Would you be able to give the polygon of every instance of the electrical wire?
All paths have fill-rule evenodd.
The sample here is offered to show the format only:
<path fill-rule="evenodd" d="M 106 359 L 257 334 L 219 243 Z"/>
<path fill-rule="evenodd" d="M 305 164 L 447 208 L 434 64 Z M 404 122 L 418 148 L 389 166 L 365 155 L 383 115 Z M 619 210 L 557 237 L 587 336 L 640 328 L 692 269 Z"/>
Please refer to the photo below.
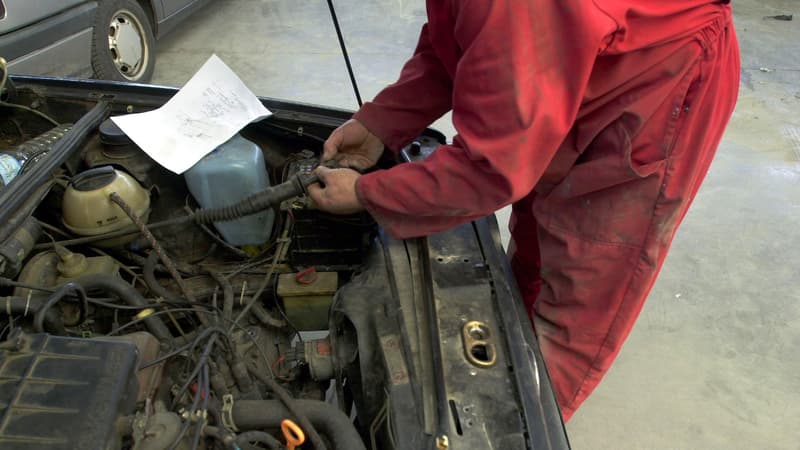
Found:
<path fill-rule="evenodd" d="M 55 304 L 62 300 L 71 293 L 77 294 L 79 298 L 80 311 L 78 321 L 75 326 L 79 326 L 85 322 L 88 314 L 88 300 L 85 290 L 79 285 L 72 282 L 68 282 L 63 285 L 50 295 L 50 296 L 34 315 L 34 329 L 38 332 L 44 332 L 44 320 L 47 313 Z"/>
<path fill-rule="evenodd" d="M 172 308 L 162 311 L 154 312 L 145 317 L 139 318 L 129 322 L 122 326 L 106 334 L 106 336 L 112 336 L 117 335 L 121 332 L 143 322 L 145 318 L 159 316 L 171 313 L 186 312 L 213 314 L 219 315 L 219 311 L 209 311 L 199 310 L 192 308 Z M 245 336 L 251 340 L 256 350 L 265 362 L 271 377 L 276 378 L 271 366 L 271 361 L 264 350 L 255 338 L 250 333 L 246 328 L 232 320 L 222 318 L 225 322 L 229 322 L 234 327 L 242 331 Z"/>
<path fill-rule="evenodd" d="M 154 312 L 146 315 L 146 316 L 135 319 L 106 334 L 106 336 L 112 336 L 117 335 L 121 332 L 143 322 L 147 319 L 151 317 L 155 317 L 172 313 L 183 312 L 200 312 L 203 310 L 198 310 L 195 308 L 188 308 L 172 308 L 161 311 Z M 213 314 L 215 312 L 208 312 L 209 314 Z M 199 304 L 194 306 L 200 306 Z"/>
<path fill-rule="evenodd" d="M 210 394 L 210 386 L 208 368 L 208 364 L 204 364 L 201 374 L 202 384 L 202 389 L 203 394 L 201 398 L 203 403 L 200 410 L 204 412 L 202 420 L 197 420 L 190 450 L 196 450 L 199 448 L 201 433 L 205 423 L 205 412 L 207 411 Z M 197 388 L 200 390 L 201 386 Z"/>
<path fill-rule="evenodd" d="M 282 261 L 288 248 L 290 241 L 289 236 L 293 227 L 293 221 L 287 221 L 284 225 L 283 233 L 278 240 L 277 238 L 278 246 L 267 274 L 259 287 L 248 303 L 240 312 L 234 320 L 234 324 L 238 324 L 246 314 L 256 303 L 268 285 L 275 271 L 278 261 Z"/>
<path fill-rule="evenodd" d="M 19 109 L 33 114 L 47 121 L 56 126 L 61 125 L 56 120 L 44 113 L 35 109 L 22 105 L 1 101 L 0 102 L 0 106 Z"/>
<path fill-rule="evenodd" d="M 162 302 L 156 302 L 140 305 L 132 305 L 118 304 L 107 302 L 107 299 L 92 297 L 87 297 L 88 302 L 96 305 L 114 309 L 138 311 L 150 308 L 161 308 L 167 306 L 183 306 L 192 305 L 188 302 L 184 301 L 166 300 Z M 24 289 L 39 291 L 47 293 L 52 293 L 57 290 L 54 288 L 48 288 L 36 285 L 18 282 L 7 278 L 0 278 L 0 286 L 18 287 Z"/>
<path fill-rule="evenodd" d="M 247 253 L 232 245 L 225 241 L 215 233 L 207 226 L 203 224 L 197 224 L 202 231 L 204 232 L 217 244 L 241 258 L 249 257 Z M 184 209 L 189 215 L 194 214 L 194 212 L 188 205 L 184 205 Z"/>
<path fill-rule="evenodd" d="M 319 142 L 324 143 L 326 139 L 306 132 L 302 130 L 298 129 L 293 129 L 286 127 L 265 120 L 259 123 L 264 125 L 296 135 L 300 137 L 307 137 Z"/>

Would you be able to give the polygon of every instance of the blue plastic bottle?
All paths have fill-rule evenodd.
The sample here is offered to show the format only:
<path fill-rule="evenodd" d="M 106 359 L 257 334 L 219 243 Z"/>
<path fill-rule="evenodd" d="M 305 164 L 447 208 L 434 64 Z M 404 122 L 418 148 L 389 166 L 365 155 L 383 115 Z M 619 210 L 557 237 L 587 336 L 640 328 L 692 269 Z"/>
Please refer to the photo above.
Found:
<path fill-rule="evenodd" d="M 238 134 L 204 157 L 184 174 L 190 192 L 203 208 L 215 208 L 230 205 L 270 186 L 269 178 L 261 149 L 257 145 Z M 215 222 L 215 226 L 226 242 L 236 246 L 249 245 L 258 245 L 266 243 L 271 234 L 274 221 L 274 211 L 268 211 L 227 222 Z"/>

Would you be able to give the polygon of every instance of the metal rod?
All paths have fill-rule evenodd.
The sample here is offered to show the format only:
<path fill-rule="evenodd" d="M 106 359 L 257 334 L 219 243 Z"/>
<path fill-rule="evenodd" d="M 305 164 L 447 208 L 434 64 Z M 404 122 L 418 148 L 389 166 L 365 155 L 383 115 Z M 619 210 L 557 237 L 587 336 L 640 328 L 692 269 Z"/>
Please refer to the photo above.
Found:
<path fill-rule="evenodd" d="M 341 30 L 335 11 L 333 0 L 327 0 L 331 16 L 343 56 L 345 61 L 349 76 L 357 101 L 359 108 L 363 104 L 349 57 Z"/>

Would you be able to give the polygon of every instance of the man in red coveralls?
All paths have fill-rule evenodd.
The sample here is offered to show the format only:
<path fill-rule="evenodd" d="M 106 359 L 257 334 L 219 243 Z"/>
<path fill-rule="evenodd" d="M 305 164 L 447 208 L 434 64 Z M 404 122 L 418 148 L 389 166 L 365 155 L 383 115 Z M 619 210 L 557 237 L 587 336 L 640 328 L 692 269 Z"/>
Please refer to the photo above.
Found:
<path fill-rule="evenodd" d="M 512 203 L 510 260 L 545 359 L 564 418 L 568 420 L 604 376 L 626 338 L 654 282 L 675 233 L 707 171 L 733 109 L 738 92 L 739 56 L 728 0 L 461 0 L 427 1 L 428 23 L 423 27 L 415 54 L 405 65 L 397 82 L 386 88 L 330 136 L 324 147 L 324 159 L 338 159 L 343 166 L 362 169 L 372 166 L 386 148 L 395 153 L 450 108 L 458 135 L 423 162 L 404 164 L 362 175 L 352 169 L 317 169 L 325 186 L 314 186 L 309 192 L 320 208 L 338 214 L 366 209 L 389 234 L 400 239 L 431 234 L 486 215 Z"/>

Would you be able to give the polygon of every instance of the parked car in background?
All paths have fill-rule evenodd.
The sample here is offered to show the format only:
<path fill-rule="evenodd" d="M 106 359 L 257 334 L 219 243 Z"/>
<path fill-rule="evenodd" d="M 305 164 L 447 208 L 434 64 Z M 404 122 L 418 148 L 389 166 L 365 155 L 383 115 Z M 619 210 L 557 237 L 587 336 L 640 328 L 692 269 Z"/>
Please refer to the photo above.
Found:
<path fill-rule="evenodd" d="M 112 80 L 146 82 L 152 77 L 155 64 L 155 41 L 173 29 L 184 19 L 208 2 L 208 0 L 101 0 L 97 1 L 75 0 L 0 0 L 0 56 L 7 60 L 10 73 L 79 77 L 93 77 Z"/>

